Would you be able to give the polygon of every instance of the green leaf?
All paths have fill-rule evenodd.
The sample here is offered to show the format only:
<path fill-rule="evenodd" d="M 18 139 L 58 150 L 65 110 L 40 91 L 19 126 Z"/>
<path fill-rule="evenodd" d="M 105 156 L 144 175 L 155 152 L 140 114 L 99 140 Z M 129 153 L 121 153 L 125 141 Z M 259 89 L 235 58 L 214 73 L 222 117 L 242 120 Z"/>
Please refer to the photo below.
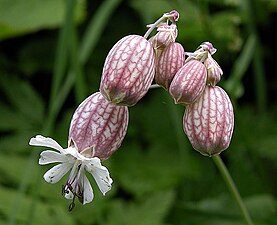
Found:
<path fill-rule="evenodd" d="M 256 42 L 257 42 L 255 34 L 250 34 L 239 56 L 236 60 L 232 69 L 231 74 L 229 78 L 225 83 L 225 87 L 229 94 L 235 99 L 241 97 L 241 96 L 237 94 L 242 94 L 243 92 L 237 90 L 238 88 L 241 89 L 241 85 L 242 79 L 245 74 L 246 71 L 250 64 L 254 54 Z"/>
<path fill-rule="evenodd" d="M 117 182 L 121 184 L 126 191 L 131 193 L 136 196 L 142 196 L 149 193 L 170 188 L 170 187 L 177 186 L 182 179 L 184 175 L 184 173 L 189 174 L 191 170 L 184 169 L 184 165 L 178 159 L 178 154 L 174 154 L 174 152 L 172 149 L 167 152 L 163 151 L 160 149 L 150 149 L 146 151 L 139 149 L 135 146 L 128 145 L 120 150 L 113 159 L 114 160 L 111 166 L 110 166 L 113 176 Z"/>
<path fill-rule="evenodd" d="M 253 217 L 253 218 L 261 220 L 267 220 L 265 219 L 275 218 L 275 222 L 277 222 L 276 213 L 277 213 L 276 204 L 276 199 L 274 199 L 274 197 L 268 194 L 262 194 L 258 195 L 255 195 L 250 197 L 246 199 L 245 200 L 246 205 L 250 212 Z"/>
<path fill-rule="evenodd" d="M 37 202 L 33 202 L 32 196 L 24 196 L 23 200 L 23 206 L 20 211 L 16 212 L 16 214 L 13 214 L 15 219 L 17 223 L 15 224 L 29 224 L 30 220 L 29 213 L 30 213 L 29 209 L 35 204 L 36 208 L 32 212 L 34 216 L 32 219 L 32 224 L 48 225 L 50 224 L 71 225 L 75 224 L 72 217 L 69 216 L 66 209 L 57 204 L 48 204 L 42 201 Z M 8 189 L 2 186 L 0 189 L 0 199 L 1 197 L 0 211 L 1 217 L 7 220 L 11 209 L 10 207 L 14 201 L 16 201 L 17 196 L 17 192 L 12 189 Z M 2 224 L 7 224 L 6 222 Z"/>
<path fill-rule="evenodd" d="M 209 30 L 216 41 L 216 43 L 219 42 L 223 44 L 222 48 L 220 48 L 220 52 L 222 49 L 227 47 L 231 52 L 236 52 L 240 50 L 241 48 L 242 43 L 242 39 L 239 31 L 238 26 L 241 22 L 241 18 L 240 18 L 239 14 L 236 13 L 232 11 L 227 11 L 227 10 L 211 15 L 209 19 L 210 23 L 208 24 Z"/>
<path fill-rule="evenodd" d="M 23 130 L 19 132 L 12 133 L 9 135 L 3 135 L 0 140 L 0 150 L 6 154 L 16 154 L 20 152 L 24 154 L 26 153 L 25 151 L 28 146 L 28 143 L 31 137 L 37 134 L 37 131 L 25 131 Z"/>
<path fill-rule="evenodd" d="M 207 193 L 207 198 L 203 198 L 198 201 L 178 201 L 176 205 L 176 209 L 174 209 L 174 215 L 178 225 L 186 217 L 186 224 L 197 225 L 197 224 L 206 225 L 234 225 L 232 224 L 240 225 L 244 225 L 244 222 L 233 200 L 225 195 L 220 195 L 216 197 L 209 198 L 209 193 Z"/>
<path fill-rule="evenodd" d="M 49 28 L 53 28 L 61 25 L 63 21 L 65 12 L 65 1 L 61 0 L 49 0 L 45 1 L 37 0 L 0 0 L 0 40 L 36 31 L 42 29 Z M 84 16 L 85 0 L 81 0 L 77 2 L 77 6 L 75 10 L 75 20 L 80 21 Z"/>
<path fill-rule="evenodd" d="M 24 117 L 11 107 L 9 107 L 1 102 L 0 103 L 0 131 L 6 132 L 9 131 L 14 130 L 18 130 L 24 128 L 26 128 L 26 124 L 27 126 L 28 124 Z"/>
<path fill-rule="evenodd" d="M 27 162 L 26 158 L 18 156 L 7 155 L 2 153 L 1 155 L 0 153 L 0 169 L 1 175 L 0 179 L 1 183 L 14 184 L 18 185 L 21 180 L 22 174 L 23 169 L 26 168 Z M 39 165 L 37 161 L 34 161 L 34 167 Z M 36 171 L 37 170 L 32 170 L 32 172 Z M 16 167 L 15 165 L 16 163 Z"/>
<path fill-rule="evenodd" d="M 267 158 L 273 161 L 276 161 L 277 159 L 277 153 L 276 149 L 277 143 L 276 134 L 267 134 L 269 135 L 265 136 L 261 139 L 255 144 L 255 151 L 257 151 L 262 158 Z M 254 147 L 254 142 L 253 145 Z"/>
<path fill-rule="evenodd" d="M 45 37 L 47 38 L 33 39 L 25 42 L 23 46 L 18 50 L 18 65 L 21 71 L 26 75 L 31 77 L 31 76 L 35 74 L 39 76 L 41 76 L 41 74 L 51 74 L 53 69 L 54 57 L 54 51 L 56 47 L 56 41 L 55 37 Z"/>
<path fill-rule="evenodd" d="M 241 225 L 245 224 L 236 204 L 230 196 L 222 195 L 212 198 L 208 198 L 202 199 L 198 201 L 177 201 L 176 212 L 177 221 L 181 220 L 182 218 L 186 218 L 187 224 L 196 224 L 207 225 L 211 224 L 216 225 Z M 274 224 L 277 222 L 276 215 L 276 200 L 273 196 L 266 194 L 259 195 L 254 195 L 244 199 L 247 207 L 253 219 L 254 224 L 265 225 L 270 224 Z"/>
<path fill-rule="evenodd" d="M 14 108 L 14 110 L 21 114 L 26 118 L 24 119 L 30 123 L 41 124 L 43 121 L 44 110 L 44 106 L 43 102 L 41 98 L 29 83 L 18 78 L 14 76 L 2 75 L 0 78 L 0 88 L 4 91 L 6 96 L 10 103 Z"/>
<path fill-rule="evenodd" d="M 277 123 L 276 114 L 277 110 L 273 108 L 272 110 L 262 114 L 257 113 L 256 110 L 252 109 L 249 107 L 246 107 L 235 110 L 237 111 L 236 116 L 236 120 L 239 126 L 237 130 L 235 130 L 235 136 L 236 140 L 234 144 L 237 144 L 237 147 L 243 148 L 247 148 L 253 153 L 258 154 L 262 158 L 266 158 L 269 160 L 276 160 L 277 156 L 276 145 L 277 147 L 277 137 L 276 139 L 277 131 L 277 127 L 272 125 Z M 249 132 L 249 127 L 256 132 Z"/>
<path fill-rule="evenodd" d="M 202 200 L 194 202 L 187 202 L 183 203 L 184 207 L 187 209 L 194 210 L 198 210 L 202 212 L 203 213 L 205 213 L 213 215 L 215 214 L 229 216 L 236 216 L 240 215 L 238 209 L 235 209 L 235 203 L 228 197 L 224 195 L 220 195 L 220 196 L 213 198 L 206 198 Z M 230 209 L 228 210 L 223 210 L 221 205 L 225 205 L 226 209 Z"/>
<path fill-rule="evenodd" d="M 121 200 L 115 201 L 111 203 L 111 207 L 108 214 L 108 220 L 103 224 L 108 225 L 128 225 L 132 224 L 141 225 L 162 225 L 165 217 L 166 217 L 167 213 L 172 205 L 174 201 L 175 196 L 173 190 L 161 192 L 155 192 L 150 195 L 145 195 L 142 201 L 136 202 L 125 203 Z"/>

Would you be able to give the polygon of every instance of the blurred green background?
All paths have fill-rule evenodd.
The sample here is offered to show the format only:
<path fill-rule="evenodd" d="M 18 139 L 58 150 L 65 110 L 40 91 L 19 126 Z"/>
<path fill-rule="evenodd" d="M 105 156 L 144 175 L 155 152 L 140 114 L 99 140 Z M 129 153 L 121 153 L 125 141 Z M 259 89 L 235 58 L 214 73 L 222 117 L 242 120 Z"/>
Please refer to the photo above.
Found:
<path fill-rule="evenodd" d="M 154 22 L 164 13 L 176 9 L 180 13 L 178 42 L 182 43 L 186 51 L 192 52 L 204 41 L 211 41 L 218 50 L 214 56 L 225 72 L 219 85 L 225 88 L 233 102 L 235 110 L 235 127 L 231 146 L 221 155 L 235 182 L 255 223 L 259 225 L 277 224 L 277 105 L 276 50 L 277 0 L 269 0 L 95 0 L 0 0 L 0 219 L 0 224 L 83 225 L 239 225 L 244 223 L 237 207 L 211 158 L 202 156 L 191 147 L 182 129 L 182 119 L 184 107 L 175 105 L 167 93 L 162 89 L 153 89 L 135 106 L 130 109 L 130 120 L 127 135 L 121 148 L 108 160 L 103 163 L 108 168 L 114 181 L 112 190 L 103 197 L 92 178 L 91 180 L 95 195 L 94 201 L 84 206 L 78 203 L 73 212 L 68 212 L 68 201 L 61 196 L 61 185 L 66 181 L 66 177 L 57 184 L 49 185 L 42 178 L 45 171 L 52 166 L 38 166 L 39 153 L 44 149 L 28 147 L 30 137 L 39 134 L 52 137 L 66 148 L 69 123 L 74 110 L 83 99 L 92 93 L 98 91 L 102 68 L 106 55 L 115 42 L 129 34 L 138 34 L 143 35 L 146 31 L 146 25 Z"/>

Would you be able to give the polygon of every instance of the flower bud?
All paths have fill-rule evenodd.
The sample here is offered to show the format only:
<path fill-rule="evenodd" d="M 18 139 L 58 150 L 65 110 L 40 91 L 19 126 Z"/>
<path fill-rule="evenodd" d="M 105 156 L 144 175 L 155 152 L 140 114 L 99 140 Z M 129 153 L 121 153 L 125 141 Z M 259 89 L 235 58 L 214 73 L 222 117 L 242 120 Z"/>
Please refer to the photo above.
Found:
<path fill-rule="evenodd" d="M 212 156 L 210 155 L 218 154 L 224 150 L 229 146 L 231 139 L 233 131 L 234 123 L 234 116 L 232 104 L 230 99 L 225 91 L 221 88 L 217 86 L 206 86 L 204 93 L 193 103 L 187 106 L 184 114 L 183 121 L 184 131 L 188 137 L 194 149 L 205 155 Z"/>
<path fill-rule="evenodd" d="M 157 61 L 156 68 L 155 80 L 157 84 L 161 85 L 163 87 L 167 90 L 168 90 L 171 82 L 173 78 L 177 72 L 184 64 L 184 57 L 185 53 L 184 49 L 181 44 L 174 42 L 168 45 L 161 54 Z"/>
<path fill-rule="evenodd" d="M 175 102 L 175 104 L 190 104 L 196 100 L 203 92 L 206 84 L 207 76 L 207 71 L 205 66 L 200 61 L 193 59 L 186 63 L 185 63 L 183 67 L 179 69 L 179 70 L 175 75 L 171 83 L 169 90 L 170 95 L 172 96 Z"/>
<path fill-rule="evenodd" d="M 78 107 L 73 115 L 70 126 L 69 133 L 69 146 L 74 145 L 80 153 L 86 157 L 97 157 L 101 159 L 108 159 L 120 146 L 126 133 L 128 124 L 128 110 L 127 106 L 116 106 L 110 103 L 100 92 L 96 92 L 84 100 Z"/>
<path fill-rule="evenodd" d="M 208 57 L 212 57 L 210 56 L 216 53 L 217 49 L 213 47 L 212 43 L 208 42 L 204 42 L 195 50 L 197 51 L 191 52 L 186 52 L 187 57 L 188 56 L 185 62 L 186 63 L 190 61 L 191 60 L 195 59 L 200 61 L 204 63 L 207 58 Z"/>
<path fill-rule="evenodd" d="M 116 105 L 122 105 L 131 106 L 137 103 L 147 92 L 154 78 L 155 68 L 155 55 L 151 43 L 141 36 L 137 35 L 130 35 L 123 38 L 116 43 L 107 55 L 103 69 L 100 87 L 100 92 L 111 102 Z"/>
<path fill-rule="evenodd" d="M 217 62 L 213 59 L 211 55 L 209 54 L 207 58 L 204 62 L 205 67 L 206 65 L 207 71 L 207 84 L 209 85 L 215 86 L 220 80 L 223 73 L 222 69 L 220 67 Z"/>
<path fill-rule="evenodd" d="M 149 39 L 149 40 L 152 44 L 155 50 L 156 49 L 160 49 L 162 50 L 171 43 L 174 42 L 177 36 L 178 32 L 176 24 L 173 24 L 169 25 L 166 23 L 163 24 L 157 28 L 158 33 Z"/>
<path fill-rule="evenodd" d="M 197 53 L 198 51 L 202 52 L 200 51 L 208 52 L 212 55 L 217 51 L 216 47 L 215 49 L 212 43 L 208 42 L 203 42 L 197 49 Z"/>
<path fill-rule="evenodd" d="M 175 10 L 173 10 L 169 12 L 164 14 L 163 16 L 169 19 L 172 23 L 176 23 L 179 19 L 179 12 Z"/>

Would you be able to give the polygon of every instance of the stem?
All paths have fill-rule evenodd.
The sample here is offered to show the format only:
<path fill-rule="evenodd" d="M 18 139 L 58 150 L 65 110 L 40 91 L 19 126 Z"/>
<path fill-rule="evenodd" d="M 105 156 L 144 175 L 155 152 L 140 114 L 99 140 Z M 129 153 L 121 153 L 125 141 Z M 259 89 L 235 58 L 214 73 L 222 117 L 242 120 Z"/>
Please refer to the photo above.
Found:
<path fill-rule="evenodd" d="M 112 18 L 113 13 L 122 1 L 123 0 L 104 0 L 106 1 L 102 1 L 102 3 L 94 14 L 90 21 L 86 30 L 83 36 L 83 38 L 80 44 L 79 57 L 80 65 L 83 66 L 88 60 L 90 56 L 94 50 L 100 38 L 102 37 L 104 30 L 107 26 L 107 25 Z"/>
<path fill-rule="evenodd" d="M 66 7 L 66 12 L 63 25 L 61 30 L 60 30 L 58 43 L 56 55 L 55 59 L 54 72 L 52 78 L 51 91 L 50 96 L 49 107 L 47 116 L 44 129 L 43 129 L 47 134 L 52 132 L 57 114 L 54 107 L 56 103 L 60 88 L 63 86 L 62 83 L 65 78 L 64 74 L 65 74 L 67 63 L 68 58 L 67 56 L 68 52 L 68 48 L 69 36 L 71 36 L 71 27 L 73 22 L 75 3 L 76 5 L 76 0 L 67 0 Z M 61 103 L 58 104 L 62 105 Z"/>
<path fill-rule="evenodd" d="M 224 163 L 219 155 L 216 155 L 212 157 L 224 180 L 230 192 L 233 196 L 238 205 L 242 215 L 247 225 L 254 225 L 254 224 L 244 203 L 236 186 L 229 172 Z"/>
<path fill-rule="evenodd" d="M 165 18 L 164 15 L 162 17 L 158 19 L 155 23 L 150 25 L 150 27 L 147 31 L 144 36 L 144 38 L 148 38 L 148 37 L 152 31 L 156 28 L 156 26 L 162 22 Z"/>
<path fill-rule="evenodd" d="M 68 46 L 70 55 L 71 63 L 71 67 L 69 71 L 73 73 L 74 74 L 75 86 L 75 92 L 76 100 L 78 103 L 82 101 L 86 97 L 87 93 L 87 89 L 84 77 L 84 74 L 82 70 L 83 69 L 78 58 L 78 50 L 79 52 L 78 45 L 78 39 L 76 29 L 73 23 L 72 22 L 71 31 L 71 37 L 69 37 L 69 45 L 71 46 Z"/>
<path fill-rule="evenodd" d="M 255 52 L 255 51 L 257 44 L 257 39 L 256 37 L 252 32 L 248 37 L 240 54 L 234 63 L 234 64 L 231 70 L 230 76 L 226 82 L 225 83 L 225 87 L 230 94 L 232 99 L 236 99 L 241 96 L 238 96 L 238 87 L 240 87 L 242 82 L 243 77 L 250 64 L 253 59 Z"/>
<path fill-rule="evenodd" d="M 168 20 L 168 19 L 172 21 L 174 23 L 176 23 L 178 21 L 179 17 L 179 13 L 175 10 L 172 11 L 167 13 L 164 13 L 162 17 L 161 17 L 153 24 L 148 25 L 147 27 L 149 27 L 149 28 L 146 33 L 145 32 L 144 38 L 148 38 L 148 37 L 153 30 L 163 21 L 166 19 Z"/>

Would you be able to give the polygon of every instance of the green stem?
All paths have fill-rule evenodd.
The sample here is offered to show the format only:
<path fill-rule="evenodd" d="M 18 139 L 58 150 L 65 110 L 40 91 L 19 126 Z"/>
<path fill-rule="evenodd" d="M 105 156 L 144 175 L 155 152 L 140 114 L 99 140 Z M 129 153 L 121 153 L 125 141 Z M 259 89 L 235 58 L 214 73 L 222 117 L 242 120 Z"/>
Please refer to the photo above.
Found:
<path fill-rule="evenodd" d="M 113 13 L 122 1 L 123 0 L 106 0 L 102 2 L 102 3 L 99 7 L 90 21 L 87 29 L 81 42 L 79 54 L 79 58 L 81 66 L 83 66 L 88 60 L 99 40 L 102 37 L 104 30 L 109 22 L 112 18 Z"/>
<path fill-rule="evenodd" d="M 231 96 L 231 98 L 236 99 L 240 96 L 240 92 L 239 94 L 238 90 L 241 85 L 243 77 L 250 64 L 253 59 L 253 58 L 257 43 L 257 40 L 255 35 L 251 33 L 248 37 L 241 52 L 239 56 L 234 63 L 233 67 L 232 67 L 229 79 L 225 82 L 225 88 Z"/>
<path fill-rule="evenodd" d="M 66 12 L 63 25 L 61 30 L 59 34 L 59 38 L 58 42 L 54 68 L 54 73 L 52 77 L 51 91 L 50 96 L 49 107 L 45 125 L 44 130 L 43 128 L 44 133 L 51 133 L 52 129 L 53 129 L 56 117 L 57 116 L 54 108 L 60 88 L 63 86 L 62 83 L 65 78 L 64 74 L 65 74 L 67 64 L 68 56 L 67 58 L 68 52 L 68 43 L 69 39 L 68 38 L 71 34 L 71 27 L 73 22 L 75 3 L 76 5 L 76 0 L 67 0 L 66 7 Z"/>
<path fill-rule="evenodd" d="M 69 44 L 70 42 L 69 50 L 71 62 L 71 67 L 69 71 L 73 73 L 74 73 L 75 83 L 75 92 L 76 100 L 79 104 L 87 95 L 87 88 L 85 83 L 84 74 L 82 70 L 83 67 L 81 65 L 79 60 L 78 59 L 78 49 L 79 51 L 78 44 L 78 39 L 76 29 L 74 25 L 75 24 L 72 24 L 71 29 L 71 37 L 69 37 Z"/>
<path fill-rule="evenodd" d="M 219 155 L 217 155 L 212 157 L 224 180 L 230 192 L 233 196 L 238 205 L 242 215 L 247 225 L 254 225 L 247 209 L 244 203 L 236 186 L 229 172 L 224 163 Z"/>

